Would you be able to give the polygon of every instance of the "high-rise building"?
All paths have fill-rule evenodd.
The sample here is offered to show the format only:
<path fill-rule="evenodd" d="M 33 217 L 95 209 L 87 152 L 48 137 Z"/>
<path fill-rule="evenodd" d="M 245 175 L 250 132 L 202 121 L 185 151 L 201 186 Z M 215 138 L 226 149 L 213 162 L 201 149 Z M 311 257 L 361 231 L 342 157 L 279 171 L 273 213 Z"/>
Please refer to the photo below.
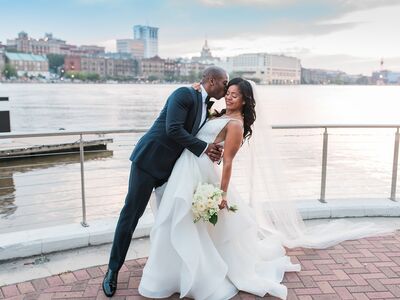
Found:
<path fill-rule="evenodd" d="M 134 58 L 138 58 L 139 59 L 143 58 L 145 53 L 144 48 L 144 41 L 142 40 L 128 39 L 118 39 L 116 40 L 117 46 L 117 52 L 120 53 L 127 53 L 131 54 Z"/>
<path fill-rule="evenodd" d="M 133 26 L 134 34 L 134 39 L 143 41 L 144 45 L 144 58 L 151 58 L 158 55 L 158 29 L 160 28 L 154 27 L 138 25 Z"/>

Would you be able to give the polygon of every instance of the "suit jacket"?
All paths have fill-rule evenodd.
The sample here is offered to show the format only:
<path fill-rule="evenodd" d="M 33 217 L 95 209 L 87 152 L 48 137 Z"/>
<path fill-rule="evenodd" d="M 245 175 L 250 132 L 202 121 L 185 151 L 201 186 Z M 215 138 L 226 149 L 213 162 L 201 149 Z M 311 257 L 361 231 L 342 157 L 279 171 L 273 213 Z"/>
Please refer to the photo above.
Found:
<path fill-rule="evenodd" d="M 201 93 L 191 88 L 183 87 L 174 91 L 169 97 L 164 107 L 152 126 L 140 140 L 135 147 L 129 159 L 136 163 L 138 167 L 145 171 L 157 179 L 165 180 L 169 177 L 175 163 L 185 148 L 186 148 L 197 156 L 201 155 L 207 146 L 206 142 L 202 141 L 195 137 L 199 129 L 201 119 L 203 102 L 202 101 Z"/>

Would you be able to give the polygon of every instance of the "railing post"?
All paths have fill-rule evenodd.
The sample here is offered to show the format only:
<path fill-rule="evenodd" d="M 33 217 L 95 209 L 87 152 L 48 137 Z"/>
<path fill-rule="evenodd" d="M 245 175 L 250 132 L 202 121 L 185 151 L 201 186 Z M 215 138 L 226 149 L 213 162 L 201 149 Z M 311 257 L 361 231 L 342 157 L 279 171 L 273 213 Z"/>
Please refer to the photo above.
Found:
<path fill-rule="evenodd" d="M 80 134 L 80 157 L 81 177 L 81 183 L 82 203 L 82 220 L 81 224 L 83 227 L 87 227 L 89 226 L 86 221 L 86 210 L 85 193 L 84 174 L 84 151 L 83 136 L 84 135 Z"/>
<path fill-rule="evenodd" d="M 394 150 L 393 165 L 392 172 L 392 176 L 391 193 L 390 200 L 395 201 L 396 201 L 396 195 L 397 175 L 398 164 L 399 148 L 399 139 L 400 141 L 399 127 L 397 127 L 397 130 L 395 136 Z"/>
<path fill-rule="evenodd" d="M 323 144 L 322 161 L 322 165 L 321 182 L 321 186 L 320 197 L 319 201 L 322 203 L 326 203 L 325 197 L 326 183 L 327 162 L 328 140 L 328 136 L 327 127 L 325 127 L 325 130 L 323 136 Z"/>

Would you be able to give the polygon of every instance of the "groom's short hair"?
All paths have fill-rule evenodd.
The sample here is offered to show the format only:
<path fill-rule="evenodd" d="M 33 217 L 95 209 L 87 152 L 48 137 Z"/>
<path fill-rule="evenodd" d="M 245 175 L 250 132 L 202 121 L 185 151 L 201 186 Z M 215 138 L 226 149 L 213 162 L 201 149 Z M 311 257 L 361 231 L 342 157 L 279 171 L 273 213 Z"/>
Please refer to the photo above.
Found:
<path fill-rule="evenodd" d="M 220 78 L 227 75 L 225 74 L 227 74 L 225 70 L 219 67 L 215 66 L 210 66 L 203 71 L 202 78 L 202 82 L 203 82 L 210 78 Z"/>

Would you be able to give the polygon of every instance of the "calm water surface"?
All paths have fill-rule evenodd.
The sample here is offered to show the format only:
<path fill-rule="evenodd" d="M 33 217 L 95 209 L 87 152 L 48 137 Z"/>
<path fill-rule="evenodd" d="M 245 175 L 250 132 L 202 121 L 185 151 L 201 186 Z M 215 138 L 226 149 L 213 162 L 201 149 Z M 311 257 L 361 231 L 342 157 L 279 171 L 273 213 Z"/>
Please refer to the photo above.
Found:
<path fill-rule="evenodd" d="M 16 132 L 30 132 L 53 131 L 61 129 L 72 130 L 93 130 L 149 127 L 169 95 L 178 85 L 97 85 L 69 84 L 0 84 L 0 96 L 10 96 L 12 128 Z M 74 155 L 30 159 L 11 162 L 0 162 L 0 233 L 79 221 L 81 214 L 79 157 Z M 259 86 L 259 101 L 267 101 L 269 121 L 273 124 L 400 124 L 400 87 L 356 86 Z M 381 198 L 383 202 L 389 196 L 394 137 L 394 130 L 388 129 L 330 130 L 329 142 L 327 198 L 348 200 L 352 198 Z M 88 221 L 99 218 L 117 216 L 123 203 L 129 170 L 129 155 L 140 135 L 134 134 L 106 136 L 115 140 L 106 151 L 87 154 L 85 166 Z M 319 195 L 322 143 L 322 129 L 310 130 L 283 130 L 275 131 L 281 146 L 284 159 L 288 167 L 288 174 L 293 195 L 299 199 L 317 199 Z M 21 141 L 27 145 L 45 143 L 58 143 L 58 138 L 35 140 L 25 139 Z M 0 141 L 0 149 L 13 141 Z M 266 116 L 258 114 L 259 119 Z"/>

